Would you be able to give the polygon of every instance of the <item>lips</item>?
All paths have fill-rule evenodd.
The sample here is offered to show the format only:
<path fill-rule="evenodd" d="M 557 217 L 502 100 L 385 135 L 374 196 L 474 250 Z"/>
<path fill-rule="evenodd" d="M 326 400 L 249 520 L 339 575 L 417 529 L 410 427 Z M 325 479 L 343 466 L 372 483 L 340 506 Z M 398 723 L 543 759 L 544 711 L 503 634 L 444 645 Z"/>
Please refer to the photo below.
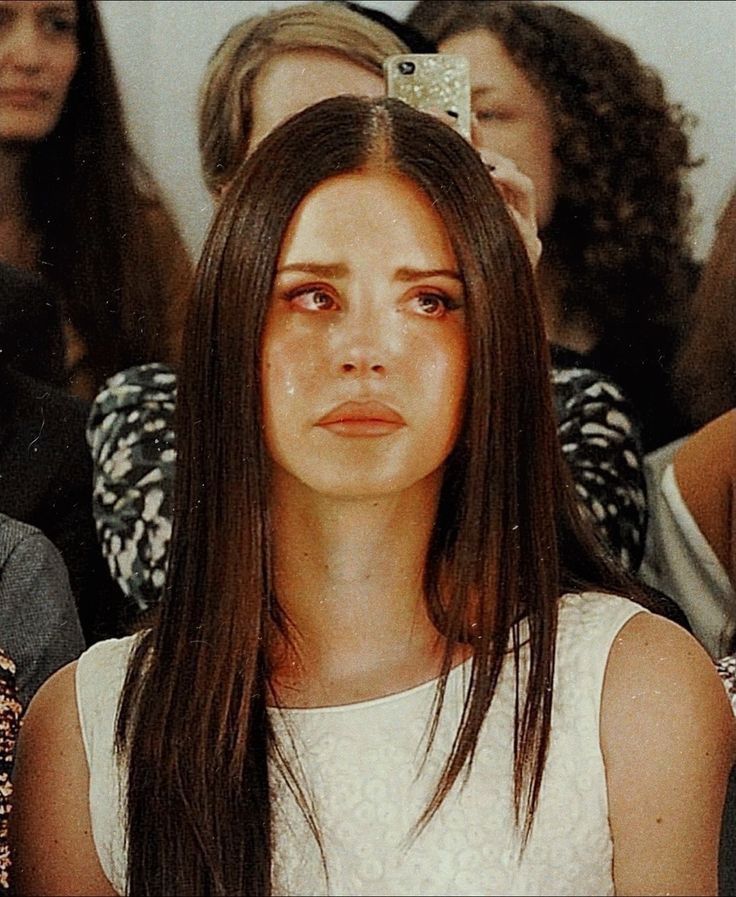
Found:
<path fill-rule="evenodd" d="M 335 407 L 317 422 L 317 426 L 339 435 L 352 436 L 376 436 L 389 435 L 404 427 L 406 423 L 401 415 L 382 403 L 373 401 L 365 402 L 346 402 Z"/>
<path fill-rule="evenodd" d="M 48 101 L 49 97 L 48 92 L 40 89 L 24 88 L 7 88 L 5 89 L 0 89 L 0 102 L 23 108 L 33 108 L 42 106 Z"/>

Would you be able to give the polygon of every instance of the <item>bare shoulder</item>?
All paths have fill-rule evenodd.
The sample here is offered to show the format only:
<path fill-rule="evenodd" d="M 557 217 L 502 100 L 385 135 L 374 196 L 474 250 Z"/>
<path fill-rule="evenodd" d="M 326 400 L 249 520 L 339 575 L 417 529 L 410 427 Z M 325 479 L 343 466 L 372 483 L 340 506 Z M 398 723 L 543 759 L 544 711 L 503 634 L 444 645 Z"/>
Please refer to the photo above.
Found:
<path fill-rule="evenodd" d="M 52 675 L 40 688 L 31 702 L 24 716 L 23 729 L 43 724 L 46 719 L 49 709 L 54 708 L 57 713 L 65 712 L 72 715 L 76 718 L 76 672 L 78 661 L 74 660 L 64 666 Z M 51 713 L 52 718 L 57 714 Z"/>
<path fill-rule="evenodd" d="M 734 448 L 736 444 L 736 408 L 720 415 L 689 436 L 679 447 L 674 458 L 675 468 L 679 478 L 699 481 L 717 476 L 725 478 L 733 475 L 736 455 Z"/>
<path fill-rule="evenodd" d="M 710 657 L 700 643 L 679 625 L 658 615 L 642 613 L 634 616 L 622 627 L 610 651 L 604 685 L 602 709 L 602 736 L 612 743 L 621 736 L 628 726 L 621 725 L 636 715 L 682 713 L 687 712 L 691 729 L 700 720 L 703 725 L 720 732 L 733 749 L 736 737 L 734 719 L 721 681 Z"/>
<path fill-rule="evenodd" d="M 89 773 L 77 708 L 75 660 L 55 673 L 36 693 L 23 719 L 15 762 L 13 808 L 10 817 L 10 835 L 13 864 L 11 871 L 14 894 L 42 894 L 111 895 L 115 893 L 101 869 L 93 841 L 89 807 Z"/>
<path fill-rule="evenodd" d="M 643 895 L 661 893 L 698 895 L 717 893 L 718 845 L 727 778 L 734 759 L 736 728 L 727 695 L 711 659 L 696 639 L 676 624 L 655 615 L 637 614 L 622 628 L 610 652 L 602 696 L 600 736 L 608 789 L 610 822 L 614 845 L 614 876 L 617 894 Z"/>

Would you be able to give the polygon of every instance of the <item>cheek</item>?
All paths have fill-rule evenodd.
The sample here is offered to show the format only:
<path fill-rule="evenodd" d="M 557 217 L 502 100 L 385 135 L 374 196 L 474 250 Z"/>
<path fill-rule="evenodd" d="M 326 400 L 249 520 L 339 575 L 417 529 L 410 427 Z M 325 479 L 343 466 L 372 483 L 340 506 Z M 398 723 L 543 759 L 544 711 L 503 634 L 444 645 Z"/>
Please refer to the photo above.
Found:
<path fill-rule="evenodd" d="M 538 223 L 540 229 L 546 226 L 551 218 L 556 200 L 558 163 L 552 146 L 549 132 L 541 126 L 526 128 L 500 128 L 490 125 L 485 128 L 478 127 L 478 142 L 481 147 L 501 154 L 512 160 L 522 173 L 529 177 L 534 184 Z"/>
<path fill-rule="evenodd" d="M 76 46 L 67 49 L 62 53 L 60 53 L 54 64 L 55 84 L 59 102 L 63 104 L 70 86 L 78 67 L 79 59 L 79 52 Z"/>
<path fill-rule="evenodd" d="M 293 354 L 287 351 L 279 351 L 279 346 L 273 345 L 269 350 L 264 352 L 262 364 L 262 376 L 263 406 L 267 429 L 270 421 L 277 419 L 284 407 L 296 393 L 296 369 Z"/>
<path fill-rule="evenodd" d="M 266 430 L 275 426 L 283 427 L 295 422 L 293 409 L 303 407 L 304 400 L 310 396 L 318 385 L 319 373 L 322 368 L 321 357 L 316 340 L 306 340 L 300 336 L 289 332 L 289 328 L 277 328 L 271 331 L 267 328 L 264 336 L 262 356 L 262 380 L 263 402 Z"/>
<path fill-rule="evenodd" d="M 263 371 L 263 380 L 265 397 L 270 400 L 272 397 L 275 402 L 277 396 L 287 400 L 296 393 L 297 371 L 295 355 L 290 352 L 268 352 L 264 358 Z"/>
<path fill-rule="evenodd" d="M 280 453 L 279 445 L 289 442 L 289 430 L 290 412 L 295 389 L 292 366 L 276 353 L 269 353 L 264 356 L 262 364 L 262 396 L 263 434 L 266 446 L 272 457 L 278 457 Z"/>
<path fill-rule="evenodd" d="M 538 226 L 540 230 L 548 225 L 553 215 L 556 202 L 557 194 L 558 167 L 556 158 L 551 147 L 544 154 L 540 153 L 532 157 L 528 164 L 529 170 L 525 172 L 531 179 L 534 184 L 535 191 Z"/>
<path fill-rule="evenodd" d="M 467 343 L 464 333 L 457 332 L 441 342 L 433 341 L 421 351 L 417 349 L 414 357 L 418 360 L 415 366 L 416 388 L 425 398 L 427 414 L 439 430 L 440 425 L 446 432 L 449 442 L 453 444 L 461 423 L 467 378 L 468 360 Z"/>
<path fill-rule="evenodd" d="M 450 411 L 451 441 L 453 446 L 459 431 L 462 421 L 465 402 L 468 368 L 468 361 L 466 345 L 463 339 L 462 347 L 453 355 L 452 363 L 448 368 L 448 377 L 446 387 L 446 399 L 448 410 Z"/>

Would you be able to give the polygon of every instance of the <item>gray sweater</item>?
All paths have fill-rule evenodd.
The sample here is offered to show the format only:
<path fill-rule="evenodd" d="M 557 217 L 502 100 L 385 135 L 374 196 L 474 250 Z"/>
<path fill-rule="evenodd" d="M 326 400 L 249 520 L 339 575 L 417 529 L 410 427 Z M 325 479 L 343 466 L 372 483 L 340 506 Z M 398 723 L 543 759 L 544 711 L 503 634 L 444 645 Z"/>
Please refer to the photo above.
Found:
<path fill-rule="evenodd" d="M 85 648 L 85 644 L 65 565 L 57 549 L 41 531 L 0 513 L 0 646 L 16 665 L 16 681 L 18 696 L 24 711 L 39 686 L 57 669 L 78 657 Z"/>

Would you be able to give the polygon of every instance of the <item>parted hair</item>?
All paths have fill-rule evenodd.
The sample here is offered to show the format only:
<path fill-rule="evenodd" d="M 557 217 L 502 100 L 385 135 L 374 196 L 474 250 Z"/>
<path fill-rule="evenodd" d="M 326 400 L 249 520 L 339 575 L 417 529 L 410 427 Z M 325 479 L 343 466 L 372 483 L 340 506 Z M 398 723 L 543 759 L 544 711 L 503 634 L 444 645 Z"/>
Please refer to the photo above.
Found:
<path fill-rule="evenodd" d="M 426 825 L 472 759 L 478 734 L 492 702 L 506 648 L 510 645 L 521 683 L 516 718 L 514 797 L 521 840 L 531 827 L 549 741 L 558 596 L 564 591 L 599 584 L 622 589 L 628 585 L 599 551 L 589 523 L 583 520 L 559 445 L 552 406 L 548 351 L 533 274 L 515 225 L 478 154 L 449 127 L 397 100 L 337 97 L 304 110 L 269 134 L 242 166 L 216 212 L 199 261 L 178 396 L 178 450 L 175 521 L 165 595 L 157 622 L 140 636 L 129 665 L 117 727 L 117 749 L 127 760 L 128 893 L 141 894 L 271 894 L 272 820 L 268 777 L 279 752 L 269 721 L 269 636 L 281 619 L 272 566 L 268 456 L 262 433 L 261 342 L 282 240 L 297 207 L 318 185 L 340 174 L 380 169 L 411 179 L 431 201 L 447 229 L 464 283 L 469 366 L 464 414 L 457 443 L 446 464 L 436 520 L 426 555 L 423 581 L 429 613 L 447 643 L 434 718 L 436 723 L 454 650 L 461 641 L 473 645 L 471 684 L 458 737 L 419 825 Z M 519 619 L 528 619 L 529 669 L 520 662 Z"/>
<path fill-rule="evenodd" d="M 382 61 L 390 55 L 409 51 L 407 46 L 391 31 L 371 19 L 339 3 L 329 2 L 310 2 L 250 17 L 231 28 L 210 59 L 203 80 L 199 100 L 199 150 L 204 183 L 211 194 L 217 196 L 233 177 L 248 151 L 252 124 L 252 88 L 257 75 L 268 62 L 281 53 L 308 50 L 322 50 L 343 57 L 382 77 Z"/>

